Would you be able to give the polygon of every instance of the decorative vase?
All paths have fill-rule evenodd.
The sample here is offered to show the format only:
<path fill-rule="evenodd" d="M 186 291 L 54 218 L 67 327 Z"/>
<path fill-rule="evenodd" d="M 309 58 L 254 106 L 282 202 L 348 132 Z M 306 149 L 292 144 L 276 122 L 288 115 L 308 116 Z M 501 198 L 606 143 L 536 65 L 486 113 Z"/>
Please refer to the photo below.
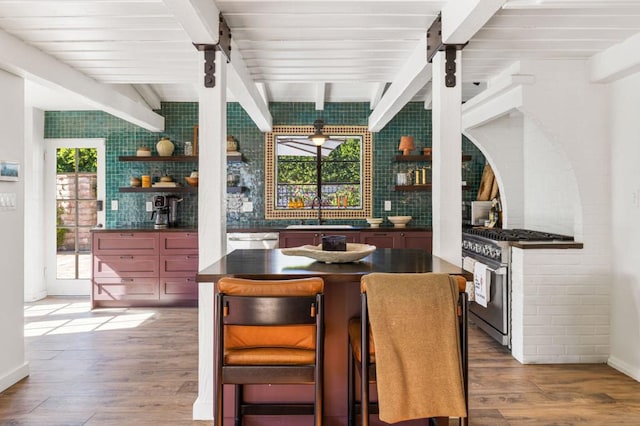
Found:
<path fill-rule="evenodd" d="M 156 146 L 159 156 L 171 156 L 173 152 L 175 147 L 173 143 L 167 137 L 163 137 L 157 144 Z"/>

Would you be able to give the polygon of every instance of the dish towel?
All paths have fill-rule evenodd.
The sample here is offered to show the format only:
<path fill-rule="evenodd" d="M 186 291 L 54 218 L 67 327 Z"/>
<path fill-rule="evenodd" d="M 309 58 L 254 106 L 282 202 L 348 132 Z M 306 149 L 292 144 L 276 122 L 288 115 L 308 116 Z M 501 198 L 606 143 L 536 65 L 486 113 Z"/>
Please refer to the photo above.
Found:
<path fill-rule="evenodd" d="M 390 423 L 419 418 L 454 416 L 462 417 L 466 416 L 457 314 L 458 285 L 456 280 L 447 274 L 425 273 L 398 274 L 388 273 L 373 273 L 362 277 L 362 288 L 366 292 L 371 330 L 375 344 L 376 370 L 380 420 Z"/>
<path fill-rule="evenodd" d="M 489 268 L 484 264 L 480 262 L 475 262 L 474 269 L 474 288 L 475 302 L 486 308 L 488 303 L 490 300 L 491 276 Z"/>

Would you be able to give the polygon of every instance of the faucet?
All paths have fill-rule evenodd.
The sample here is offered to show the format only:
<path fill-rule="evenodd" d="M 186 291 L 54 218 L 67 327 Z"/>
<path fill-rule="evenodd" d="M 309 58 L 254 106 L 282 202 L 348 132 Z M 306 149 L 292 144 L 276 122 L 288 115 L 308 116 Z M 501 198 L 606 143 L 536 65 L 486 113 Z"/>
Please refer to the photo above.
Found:
<path fill-rule="evenodd" d="M 318 206 L 318 225 L 322 225 L 322 200 L 320 195 L 317 196 L 313 198 L 311 205 L 311 209 L 313 209 L 317 200 Z"/>

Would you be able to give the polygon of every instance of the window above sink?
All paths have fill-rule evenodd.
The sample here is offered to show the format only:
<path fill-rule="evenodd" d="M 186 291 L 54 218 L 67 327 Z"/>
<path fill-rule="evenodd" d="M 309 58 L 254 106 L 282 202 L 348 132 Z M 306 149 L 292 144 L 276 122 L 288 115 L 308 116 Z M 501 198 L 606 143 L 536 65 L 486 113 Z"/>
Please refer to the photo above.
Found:
<path fill-rule="evenodd" d="M 299 142 L 304 142 L 314 131 L 314 126 L 274 126 L 273 131 L 265 134 L 265 219 L 314 219 L 318 217 L 318 207 L 312 203 L 317 194 L 317 148 L 313 146 L 299 148 Z M 372 206 L 372 136 L 365 126 L 345 126 L 325 125 L 323 131 L 330 141 L 321 147 L 322 202 L 322 219 L 361 219 L 371 216 Z"/>

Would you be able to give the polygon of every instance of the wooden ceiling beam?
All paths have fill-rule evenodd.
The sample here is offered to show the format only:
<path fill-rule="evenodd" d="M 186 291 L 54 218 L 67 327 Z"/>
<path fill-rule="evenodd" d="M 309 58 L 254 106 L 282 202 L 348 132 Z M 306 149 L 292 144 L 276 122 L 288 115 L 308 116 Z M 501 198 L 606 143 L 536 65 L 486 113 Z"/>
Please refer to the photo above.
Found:
<path fill-rule="evenodd" d="M 608 83 L 619 79 L 640 71 L 640 33 L 639 33 L 593 56 L 589 59 L 590 73 L 590 78 L 592 82 L 599 83 Z"/>
<path fill-rule="evenodd" d="M 378 104 L 369 116 L 368 123 L 368 127 L 371 132 L 377 132 L 383 129 L 386 125 L 415 95 L 427 82 L 431 80 L 431 67 L 427 60 L 426 54 L 427 50 L 427 38 L 425 32 L 415 47 L 413 52 L 397 74 L 395 78 Z"/>
<path fill-rule="evenodd" d="M 447 2 L 442 9 L 442 40 L 444 44 L 465 44 L 474 36 L 501 7 L 507 0 L 457 0 Z"/>
<path fill-rule="evenodd" d="M 0 67 L 27 80 L 31 80 L 41 85 L 63 93 L 69 93 L 80 97 L 86 104 L 154 132 L 164 131 L 164 118 L 141 104 L 103 84 L 99 83 L 93 79 L 7 33 L 0 30 L 0 49 L 3 53 L 0 59 Z"/>
<path fill-rule="evenodd" d="M 227 81 L 228 88 L 259 129 L 264 132 L 271 131 L 272 127 L 272 117 L 246 66 L 239 49 L 232 39 L 231 44 L 230 66 Z M 219 27 L 220 13 L 214 2 L 210 0 L 163 0 L 181 24 L 194 44 L 209 44 L 214 45 L 219 42 Z"/>

